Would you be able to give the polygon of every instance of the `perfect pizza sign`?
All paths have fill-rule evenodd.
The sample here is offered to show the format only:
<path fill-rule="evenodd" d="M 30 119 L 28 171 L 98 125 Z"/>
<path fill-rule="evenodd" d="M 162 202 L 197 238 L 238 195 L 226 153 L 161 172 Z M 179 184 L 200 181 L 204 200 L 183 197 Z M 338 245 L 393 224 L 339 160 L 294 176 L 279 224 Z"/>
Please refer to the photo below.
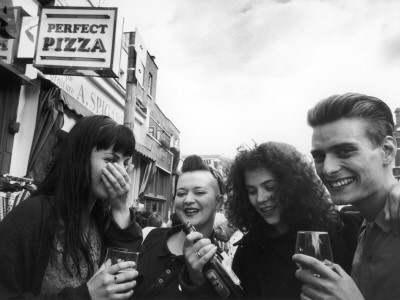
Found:
<path fill-rule="evenodd" d="M 112 69 L 114 50 L 117 8 L 93 8 L 71 7 L 50 7 L 42 9 L 39 24 L 38 34 L 35 51 L 34 66 L 47 74 L 70 75 L 107 76 L 108 73 L 112 74 Z"/>

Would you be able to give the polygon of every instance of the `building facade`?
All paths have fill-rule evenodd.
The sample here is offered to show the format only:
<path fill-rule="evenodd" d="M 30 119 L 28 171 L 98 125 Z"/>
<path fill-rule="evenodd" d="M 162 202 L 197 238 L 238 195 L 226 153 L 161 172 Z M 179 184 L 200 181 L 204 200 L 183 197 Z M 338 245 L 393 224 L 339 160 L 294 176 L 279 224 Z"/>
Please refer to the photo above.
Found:
<path fill-rule="evenodd" d="M 113 69 L 115 77 L 105 77 L 101 75 L 97 77 L 79 76 L 51 74 L 33 67 L 33 59 L 40 12 L 44 8 L 51 6 L 93 7 L 99 4 L 89 0 L 59 0 L 55 1 L 37 0 L 5 0 L 0 3 L 0 18 L 9 22 L 8 29 L 1 28 L 0 37 L 0 175 L 8 174 L 14 177 L 31 177 L 36 182 L 41 182 L 55 154 L 57 142 L 75 123 L 80 117 L 96 114 L 108 115 L 120 124 L 124 122 L 129 35 L 123 32 L 123 20 L 117 17 L 115 35 Z M 136 154 L 133 159 L 134 173 L 132 178 L 133 188 L 129 195 L 132 206 L 162 213 L 166 220 L 169 215 L 169 207 L 172 200 L 172 180 L 176 157 L 173 153 L 179 152 L 179 131 L 162 112 L 156 103 L 157 74 L 158 68 L 153 57 L 146 49 L 141 58 L 143 62 L 142 77 L 136 85 L 135 92 L 136 103 L 133 130 L 137 141 Z M 134 32 L 135 41 L 142 42 Z M 5 194 L 0 192 L 0 199 Z M 9 32 L 15 36 L 8 36 Z"/>

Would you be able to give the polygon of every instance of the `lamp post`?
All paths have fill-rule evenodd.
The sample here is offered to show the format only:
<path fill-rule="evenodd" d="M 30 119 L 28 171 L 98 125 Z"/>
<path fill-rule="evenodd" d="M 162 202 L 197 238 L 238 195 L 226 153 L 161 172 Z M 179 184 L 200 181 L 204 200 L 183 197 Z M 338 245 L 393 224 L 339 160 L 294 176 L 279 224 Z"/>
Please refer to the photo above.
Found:
<path fill-rule="evenodd" d="M 137 54 L 135 48 L 135 32 L 129 32 L 128 45 L 128 59 L 127 72 L 126 91 L 124 113 L 124 126 L 129 128 L 134 132 L 135 113 L 136 105 L 136 98 L 137 80 L 135 74 L 136 60 Z M 127 199 L 130 206 L 134 206 L 134 195 L 133 188 L 131 188 L 128 194 Z M 134 170 L 130 175 L 132 184 L 133 184 L 134 180 Z"/>
<path fill-rule="evenodd" d="M 136 106 L 136 96 L 137 80 L 135 75 L 136 59 L 137 54 L 135 48 L 135 32 L 129 32 L 128 45 L 128 62 L 127 71 L 126 92 L 124 114 L 124 125 L 128 127 L 133 131 L 134 129 L 135 112 Z"/>

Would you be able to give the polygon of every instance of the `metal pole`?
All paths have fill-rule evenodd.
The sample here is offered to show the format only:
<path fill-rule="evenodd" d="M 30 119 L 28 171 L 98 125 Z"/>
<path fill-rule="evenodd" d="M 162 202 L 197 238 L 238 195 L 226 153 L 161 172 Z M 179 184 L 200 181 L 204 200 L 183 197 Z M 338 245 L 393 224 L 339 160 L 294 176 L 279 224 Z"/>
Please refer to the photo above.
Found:
<path fill-rule="evenodd" d="M 135 48 L 135 32 L 129 32 L 128 55 L 127 77 L 126 86 L 126 92 L 124 114 L 124 125 L 134 131 L 135 114 L 136 104 L 136 96 L 137 80 L 135 75 L 136 61 L 137 54 Z M 127 200 L 131 207 L 136 205 L 134 199 L 134 189 L 133 185 L 134 181 L 134 176 L 135 170 L 130 174 L 132 186 L 127 196 Z"/>
<path fill-rule="evenodd" d="M 135 74 L 136 62 L 136 58 L 137 54 L 135 48 L 135 32 L 129 32 L 128 59 L 127 73 L 126 90 L 126 94 L 124 114 L 124 125 L 128 127 L 133 131 L 134 127 L 135 114 L 136 104 L 136 94 L 137 80 Z"/>

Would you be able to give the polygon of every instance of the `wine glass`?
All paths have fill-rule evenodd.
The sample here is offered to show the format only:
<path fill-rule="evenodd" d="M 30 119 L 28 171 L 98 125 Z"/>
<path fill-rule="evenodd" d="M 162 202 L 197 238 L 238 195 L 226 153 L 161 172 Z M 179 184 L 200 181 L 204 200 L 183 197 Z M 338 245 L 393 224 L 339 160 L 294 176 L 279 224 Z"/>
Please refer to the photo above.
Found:
<path fill-rule="evenodd" d="M 329 267 L 333 267 L 333 256 L 329 236 L 327 232 L 311 231 L 298 231 L 297 234 L 295 253 L 302 254 L 314 257 L 322 262 Z"/>

